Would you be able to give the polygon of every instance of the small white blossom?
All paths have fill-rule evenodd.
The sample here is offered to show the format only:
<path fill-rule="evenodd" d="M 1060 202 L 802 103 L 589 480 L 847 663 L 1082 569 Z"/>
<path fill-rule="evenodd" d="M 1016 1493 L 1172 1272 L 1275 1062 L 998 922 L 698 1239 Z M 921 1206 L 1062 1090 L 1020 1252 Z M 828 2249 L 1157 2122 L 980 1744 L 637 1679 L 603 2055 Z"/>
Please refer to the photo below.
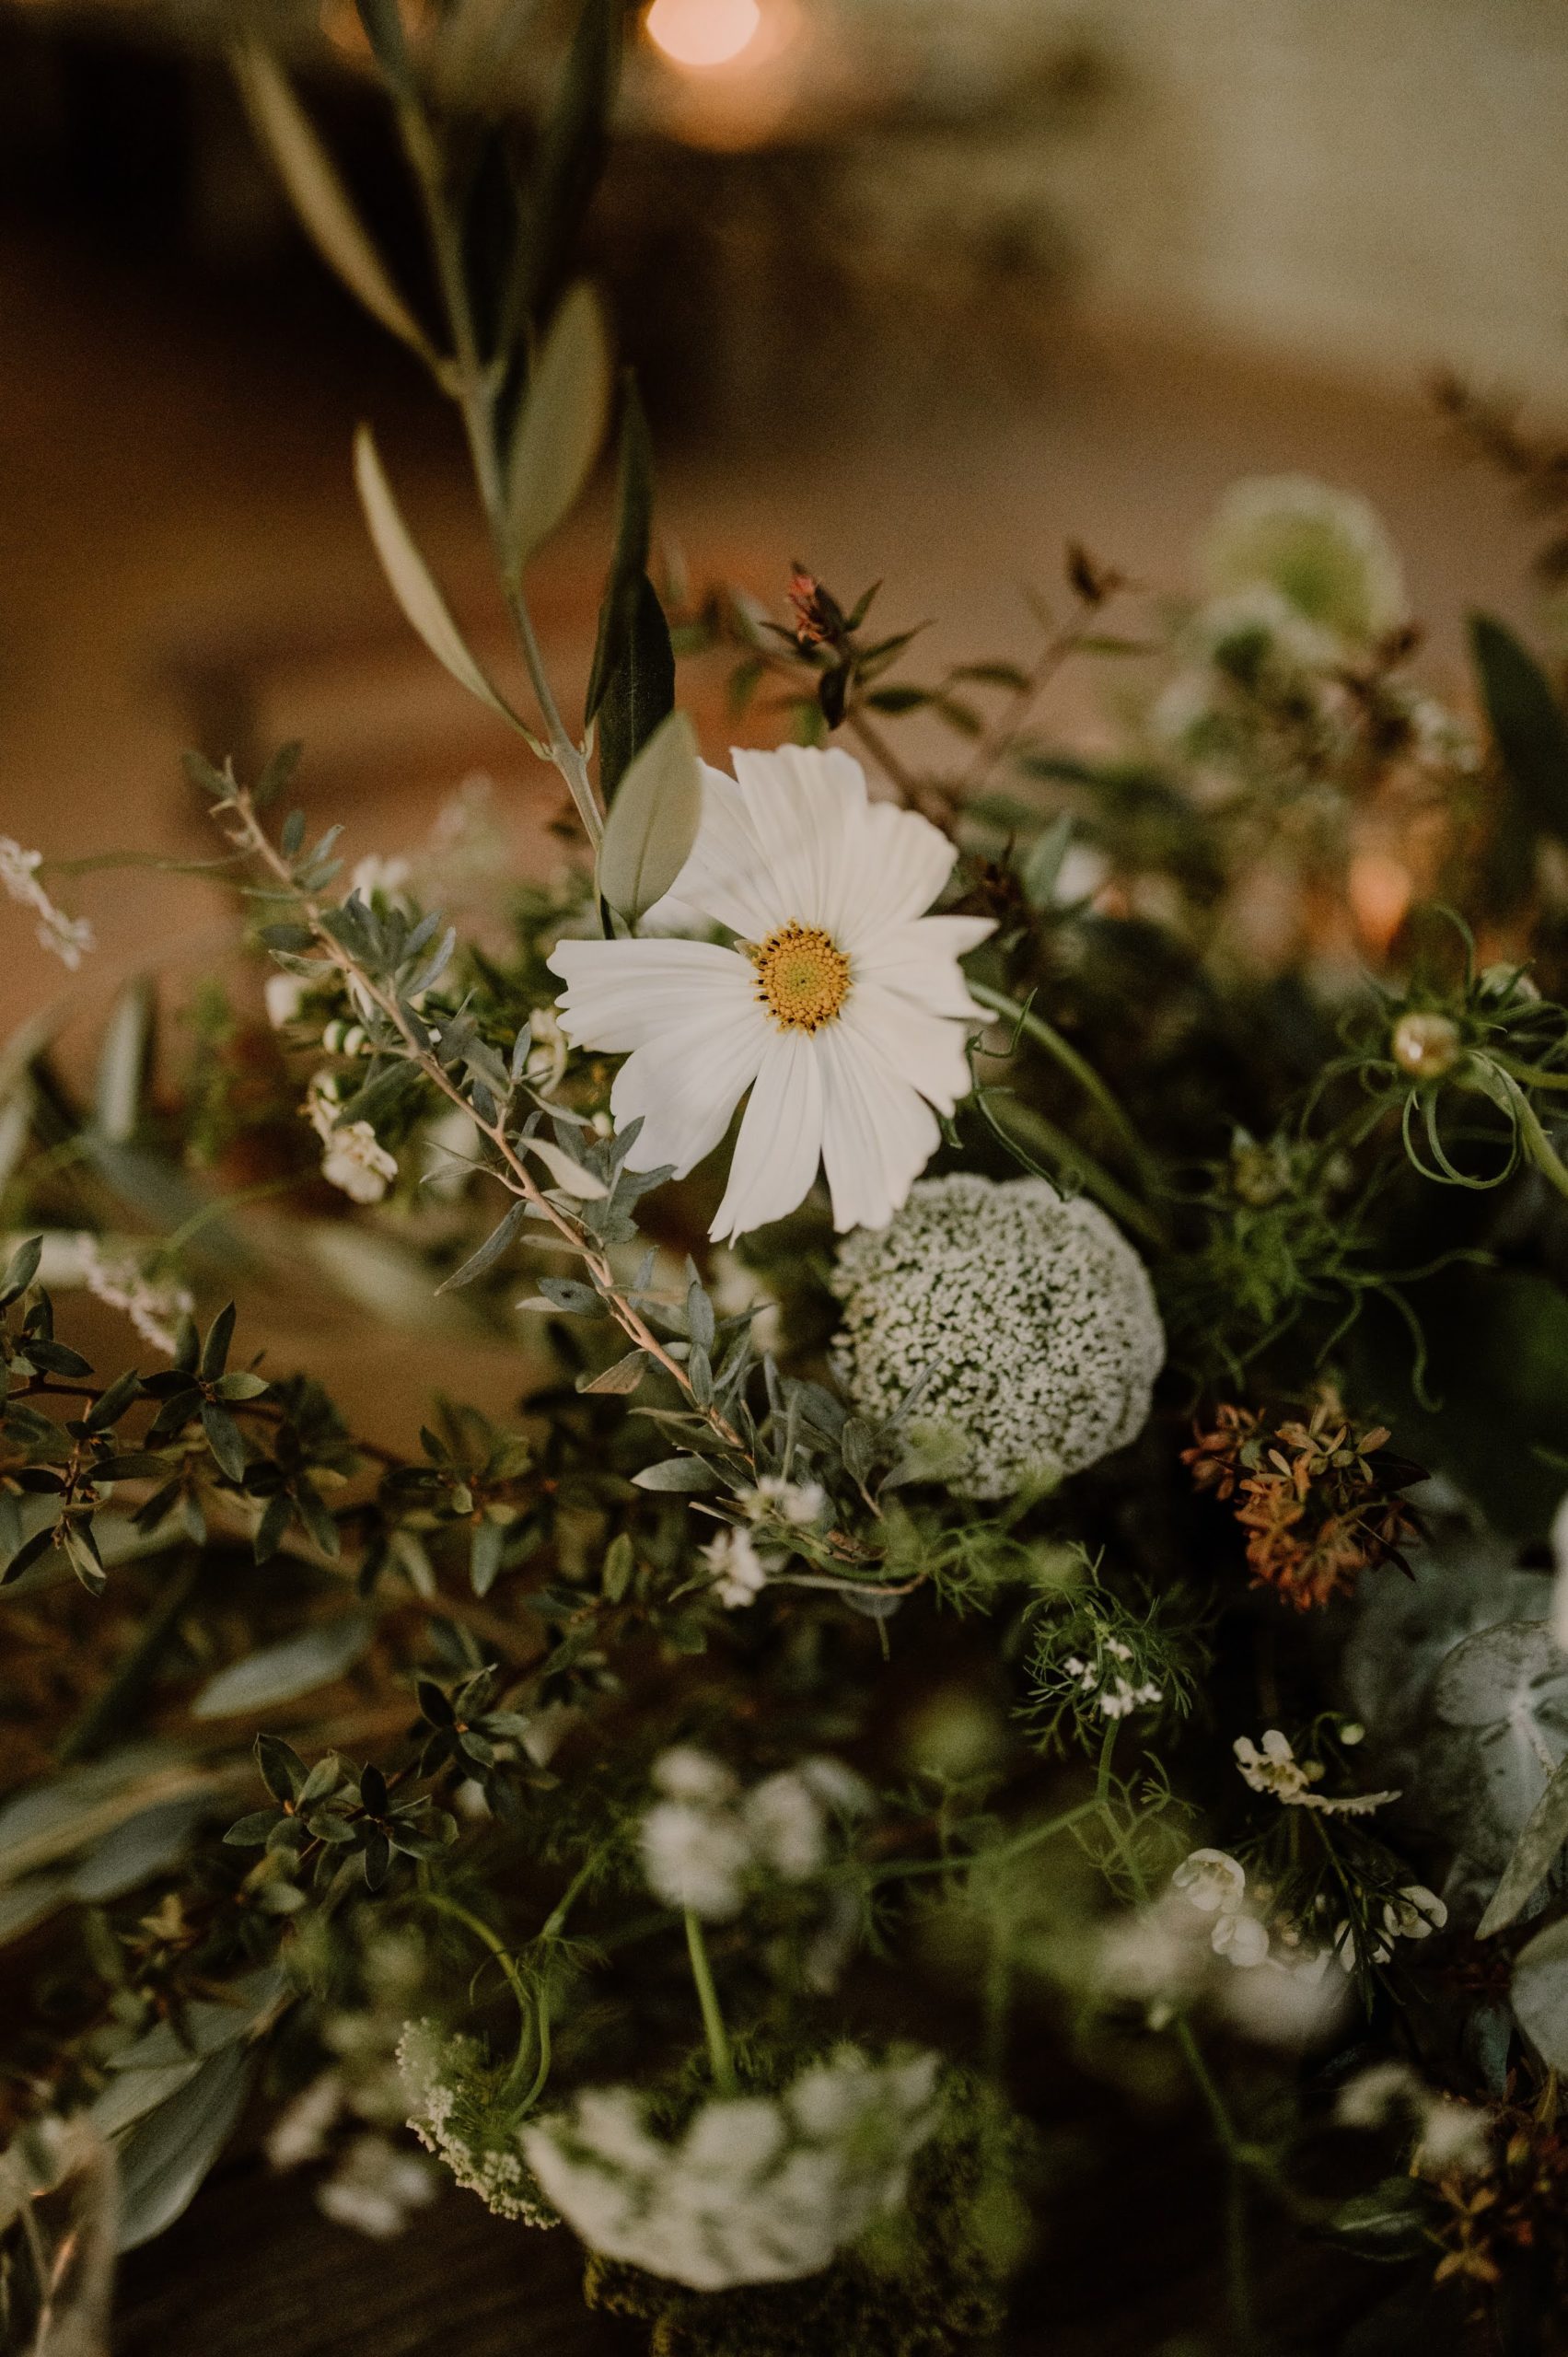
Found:
<path fill-rule="evenodd" d="M 1218 1849 L 1208 1847 L 1194 1850 L 1172 1874 L 1173 1886 L 1184 1892 L 1190 1903 L 1205 1912 L 1235 1913 L 1242 1905 L 1246 1887 L 1246 1872 L 1237 1860 Z"/>
<path fill-rule="evenodd" d="M 10 837 L 0 836 L 0 882 L 12 900 L 37 917 L 36 936 L 41 946 L 61 959 L 70 971 L 77 970 L 83 956 L 96 946 L 93 928 L 87 920 L 71 918 L 58 909 L 38 879 L 37 871 L 42 864 L 41 852 L 26 850 Z"/>
<path fill-rule="evenodd" d="M 280 971 L 268 974 L 262 985 L 263 1002 L 268 1022 L 274 1028 L 281 1029 L 299 1020 L 304 1004 L 311 987 L 304 976 Z"/>
<path fill-rule="evenodd" d="M 826 1503 L 826 1492 L 820 1484 L 814 1481 L 796 1483 L 777 1475 L 762 1475 L 754 1489 L 745 1494 L 741 1502 L 752 1518 L 772 1517 L 791 1527 L 809 1527 L 819 1520 Z"/>
<path fill-rule="evenodd" d="M 721 2097 L 701 2107 L 679 2135 L 667 2142 L 646 2125 L 643 2097 L 629 2086 L 589 2091 L 569 2111 L 523 2128 L 523 2148 L 540 2186 L 589 2247 L 701 2291 L 796 2279 L 818 2272 L 904 2198 L 911 2161 L 937 2124 L 936 2057 L 923 2054 L 877 2064 L 852 2049 L 805 2071 L 779 2097 Z"/>
<path fill-rule="evenodd" d="M 658 1790 L 669 1798 L 718 1806 L 734 1800 L 739 1789 L 732 1771 L 719 1760 L 692 1746 L 677 1746 L 664 1751 L 654 1763 L 651 1778 Z"/>
<path fill-rule="evenodd" d="M 878 1420 L 890 1416 L 920 1384 L 912 1438 L 929 1429 L 954 1444 L 949 1486 L 959 1495 L 990 1500 L 1013 1493 L 1031 1480 L 1077 1471 L 1133 1439 L 1146 1420 L 1166 1343 L 1149 1278 L 1140 1260 L 1105 1214 L 1084 1196 L 1065 1200 L 1046 1179 L 1031 1178 L 999 1183 L 975 1174 L 960 1173 L 915 1184 L 903 1208 L 883 1230 L 856 1232 L 841 1248 L 832 1283 L 844 1306 L 835 1368 L 861 1413 Z"/>
<path fill-rule="evenodd" d="M 789 1882 L 806 1880 L 824 1864 L 826 1829 L 819 1799 L 800 1774 L 785 1771 L 765 1779 L 746 1794 L 742 1814 L 754 1857 Z"/>
<path fill-rule="evenodd" d="M 714 1576 L 714 1594 L 726 1608 L 739 1608 L 754 1602 L 767 1584 L 768 1569 L 747 1530 L 727 1526 L 699 1551 Z"/>
<path fill-rule="evenodd" d="M 1346 1974 L 1352 1974 L 1363 1964 L 1381 1965 L 1390 1960 L 1393 1949 L 1381 1935 L 1374 1933 L 1368 1940 L 1358 1941 L 1354 1928 L 1348 1920 L 1342 1920 L 1336 1926 L 1333 1942 L 1333 1955 Z"/>
<path fill-rule="evenodd" d="M 126 1315 L 137 1333 L 153 1347 L 172 1358 L 177 1347 L 175 1326 L 180 1318 L 192 1313 L 195 1299 L 188 1288 L 172 1279 L 149 1279 L 128 1254 L 106 1260 L 95 1237 L 84 1231 L 75 1239 L 81 1279 L 86 1289 L 97 1299 Z"/>
<path fill-rule="evenodd" d="M 360 860 L 351 873 L 350 890 L 368 904 L 378 893 L 389 903 L 399 902 L 405 896 L 412 874 L 410 862 L 404 857 L 369 854 Z"/>
<path fill-rule="evenodd" d="M 1424 1886 L 1404 1886 L 1396 1899 L 1385 1903 L 1383 1913 L 1384 1926 L 1390 1936 L 1414 1940 L 1423 1939 L 1446 1924 L 1448 1910 L 1443 1899 Z"/>
<path fill-rule="evenodd" d="M 534 1008 L 528 1018 L 529 1034 L 534 1043 L 525 1059 L 524 1076 L 528 1085 L 540 1094 L 548 1096 L 557 1087 L 564 1075 L 570 1051 L 552 1005 Z"/>
<path fill-rule="evenodd" d="M 1403 2117 L 1415 2131 L 1411 2173 L 1433 2179 L 1476 2177 L 1487 2172 L 1493 2158 L 1493 2126 L 1487 2112 L 1429 2087 L 1407 2062 L 1392 2058 L 1370 2066 L 1344 2084 L 1336 2101 L 1335 2119 L 1343 2126 L 1375 2131 Z"/>
<path fill-rule="evenodd" d="M 1237 1910 L 1221 1913 L 1214 1924 L 1211 1935 L 1211 1946 L 1216 1954 L 1225 1956 L 1234 1967 L 1248 1968 L 1262 1964 L 1269 1956 L 1270 1941 L 1267 1927 L 1256 1917 Z"/>
<path fill-rule="evenodd" d="M 395 1157 L 380 1145 L 370 1123 L 361 1120 L 335 1126 L 338 1098 L 335 1075 L 319 1074 L 312 1079 L 303 1109 L 323 1144 L 322 1176 L 358 1203 L 369 1204 L 381 1201 L 399 1169 Z"/>

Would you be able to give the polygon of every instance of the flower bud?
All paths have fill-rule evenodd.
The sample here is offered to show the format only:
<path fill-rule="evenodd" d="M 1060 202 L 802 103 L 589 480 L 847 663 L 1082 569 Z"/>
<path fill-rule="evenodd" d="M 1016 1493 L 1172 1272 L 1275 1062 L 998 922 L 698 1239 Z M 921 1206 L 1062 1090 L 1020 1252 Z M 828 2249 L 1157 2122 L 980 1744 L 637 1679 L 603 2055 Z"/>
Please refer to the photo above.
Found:
<path fill-rule="evenodd" d="M 1463 1053 L 1458 1026 L 1447 1016 L 1433 1011 L 1410 1011 L 1401 1016 L 1394 1028 L 1389 1047 L 1394 1060 L 1406 1074 L 1419 1080 L 1440 1078 L 1451 1070 Z"/>

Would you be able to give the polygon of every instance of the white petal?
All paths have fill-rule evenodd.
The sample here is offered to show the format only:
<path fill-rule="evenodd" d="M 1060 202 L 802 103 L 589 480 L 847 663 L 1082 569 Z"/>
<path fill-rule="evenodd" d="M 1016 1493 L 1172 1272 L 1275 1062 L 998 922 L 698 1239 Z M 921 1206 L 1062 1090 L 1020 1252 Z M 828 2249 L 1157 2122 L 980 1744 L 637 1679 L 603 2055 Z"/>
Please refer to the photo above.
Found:
<path fill-rule="evenodd" d="M 970 997 L 957 960 L 994 931 L 993 920 L 941 914 L 895 925 L 855 954 L 855 975 L 884 984 L 935 1015 L 992 1020 Z"/>
<path fill-rule="evenodd" d="M 802 1031 L 771 1031 L 736 1144 L 727 1188 L 710 1231 L 714 1239 L 728 1239 L 786 1215 L 799 1203 L 813 1184 L 822 1149 L 823 1096 L 820 1062 L 816 1040 Z"/>
<path fill-rule="evenodd" d="M 914 1087 L 943 1113 L 950 1114 L 958 1101 L 970 1094 L 971 1078 L 965 1049 L 965 1030 L 960 1023 L 933 1015 L 879 984 L 867 981 L 856 985 L 842 1016 L 842 1027 L 855 1041 L 866 1043 L 898 1076 Z"/>
<path fill-rule="evenodd" d="M 716 921 L 744 938 L 761 939 L 782 921 L 774 912 L 774 895 L 767 858 L 736 781 L 705 763 L 703 767 L 703 804 L 697 841 L 673 888 L 647 913 L 644 924 L 654 934 L 684 930 L 700 934 Z"/>
<path fill-rule="evenodd" d="M 569 986 L 557 1004 L 561 1028 L 575 1045 L 615 1052 L 630 1051 L 667 1039 L 671 1031 L 690 1026 L 700 1028 L 756 1000 L 753 969 L 738 952 L 712 944 L 664 939 L 649 941 L 561 941 L 547 961 Z"/>
<path fill-rule="evenodd" d="M 611 1090 L 611 1111 L 618 1130 L 640 1117 L 645 1124 L 627 1159 L 630 1167 L 644 1171 L 669 1164 L 682 1177 L 720 1143 L 741 1095 L 753 1079 L 772 1035 L 765 1016 L 754 1001 L 750 1001 L 701 1032 L 681 1029 L 635 1051 L 620 1071 Z"/>
<path fill-rule="evenodd" d="M 865 809 L 865 783 L 858 763 L 845 753 L 784 747 L 770 753 L 736 749 L 732 754 L 737 784 L 768 870 L 770 900 L 776 909 L 770 928 L 793 920 L 830 929 L 845 877 L 848 832 Z"/>
<path fill-rule="evenodd" d="M 841 1022 L 818 1035 L 824 1086 L 823 1153 L 837 1229 L 886 1226 L 940 1140 L 935 1116 L 913 1088 L 889 1072 L 875 1050 L 852 1035 Z"/>
<path fill-rule="evenodd" d="M 846 814 L 843 837 L 836 853 L 837 869 L 826 913 L 819 921 L 852 953 L 868 948 L 889 929 L 921 917 L 937 897 L 951 872 L 957 854 L 951 841 L 921 815 L 887 804 L 870 804 Z"/>

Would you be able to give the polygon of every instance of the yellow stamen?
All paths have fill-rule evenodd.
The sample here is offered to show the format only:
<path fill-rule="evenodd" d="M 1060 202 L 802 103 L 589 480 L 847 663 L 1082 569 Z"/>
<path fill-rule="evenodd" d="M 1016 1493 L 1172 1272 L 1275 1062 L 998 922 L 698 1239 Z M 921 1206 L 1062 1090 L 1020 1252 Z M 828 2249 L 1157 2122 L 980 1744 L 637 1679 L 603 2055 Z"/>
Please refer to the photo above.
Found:
<path fill-rule="evenodd" d="M 837 1017 L 848 994 L 851 978 L 850 961 L 825 931 L 792 920 L 758 945 L 746 947 L 756 970 L 758 995 L 780 1028 L 797 1028 L 811 1033 Z"/>

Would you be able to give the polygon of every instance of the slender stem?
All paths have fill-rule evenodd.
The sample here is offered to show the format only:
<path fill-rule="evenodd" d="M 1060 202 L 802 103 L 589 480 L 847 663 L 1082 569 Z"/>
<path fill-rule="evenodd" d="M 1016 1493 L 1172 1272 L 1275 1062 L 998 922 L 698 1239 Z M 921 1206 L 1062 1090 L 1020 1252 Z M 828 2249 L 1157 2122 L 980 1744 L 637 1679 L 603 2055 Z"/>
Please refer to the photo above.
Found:
<path fill-rule="evenodd" d="M 237 789 L 233 802 L 222 806 L 220 813 L 233 811 L 244 831 L 244 843 L 281 883 L 299 909 L 328 961 L 354 981 L 397 1032 L 411 1061 L 447 1098 L 468 1113 L 505 1166 L 500 1176 L 510 1191 L 527 1201 L 584 1261 L 611 1315 L 635 1346 L 647 1353 L 679 1387 L 726 1447 L 746 1454 L 738 1434 L 717 1409 L 695 1401 L 687 1375 L 619 1288 L 609 1258 L 580 1225 L 548 1199 L 506 1132 L 501 1113 L 493 1120 L 482 1119 L 460 1086 L 413 1034 L 394 993 L 370 977 L 332 935 L 313 896 L 300 889 L 288 865 L 258 822 L 248 793 Z"/>
<path fill-rule="evenodd" d="M 1076 1082 L 1098 1107 L 1140 1173 L 1147 1167 L 1147 1152 L 1124 1110 L 1099 1074 L 1057 1030 L 1033 1011 L 992 987 L 971 981 L 968 984 L 972 998 L 1008 1021 L 1052 1057 Z"/>
<path fill-rule="evenodd" d="M 689 1955 L 703 2020 L 711 2067 L 715 2084 L 723 2094 L 734 2094 L 737 2084 L 728 2038 L 717 1997 L 701 1921 L 690 1908 L 684 1911 Z"/>
<path fill-rule="evenodd" d="M 509 610 L 549 739 L 549 756 L 564 778 L 595 852 L 602 836 L 602 820 L 584 755 L 565 727 L 550 682 L 522 586 L 522 557 L 510 525 L 504 472 L 495 431 L 495 377 L 485 366 L 480 351 L 458 228 L 447 201 L 441 155 L 430 124 L 415 101 L 404 97 L 396 110 L 404 146 L 421 192 L 432 250 L 454 346 L 454 365 L 441 378 L 459 407 L 480 493 Z"/>
<path fill-rule="evenodd" d="M 993 1099 L 999 1097 L 1012 1107 L 1017 1129 L 1063 1169 L 1075 1175 L 1086 1190 L 1098 1198 L 1115 1217 L 1157 1249 L 1164 1249 L 1170 1241 L 1159 1221 L 1086 1149 L 1035 1108 L 1014 1097 L 1011 1092 L 977 1088 L 973 1099 L 982 1117 L 1010 1152 L 1028 1167 L 1039 1170 L 1022 1142 L 993 1109 Z"/>
<path fill-rule="evenodd" d="M 531 2024 L 534 2009 L 528 1991 L 512 1954 L 499 1935 L 484 1920 L 446 1894 L 426 1888 L 424 1896 L 427 1903 L 436 1910 L 459 1922 L 489 1950 L 500 1965 L 527 2022 Z"/>

